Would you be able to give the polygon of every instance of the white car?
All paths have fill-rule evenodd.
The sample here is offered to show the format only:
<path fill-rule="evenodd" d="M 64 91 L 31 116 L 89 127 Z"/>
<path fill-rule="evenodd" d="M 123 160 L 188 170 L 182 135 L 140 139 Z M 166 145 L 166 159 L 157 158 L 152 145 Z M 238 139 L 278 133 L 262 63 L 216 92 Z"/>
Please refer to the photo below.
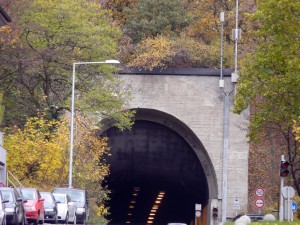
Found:
<path fill-rule="evenodd" d="M 4 206 L 5 208 L 4 203 L 7 202 L 9 201 L 5 201 L 3 200 L 1 192 L 0 193 L 0 225 L 6 225 L 6 216 Z"/>
<path fill-rule="evenodd" d="M 57 203 L 58 216 L 58 220 L 60 223 L 67 224 L 69 223 L 76 224 L 76 212 L 77 206 L 76 208 L 76 203 L 71 201 L 70 196 L 66 194 L 53 193 L 53 195 Z"/>

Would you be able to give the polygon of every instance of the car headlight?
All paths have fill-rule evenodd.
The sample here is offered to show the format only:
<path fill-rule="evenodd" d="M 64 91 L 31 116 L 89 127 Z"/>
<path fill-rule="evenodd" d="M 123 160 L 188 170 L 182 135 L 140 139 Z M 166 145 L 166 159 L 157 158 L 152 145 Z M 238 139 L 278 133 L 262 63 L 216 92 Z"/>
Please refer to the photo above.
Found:
<path fill-rule="evenodd" d="M 5 208 L 5 212 L 11 213 L 14 212 L 14 208 Z"/>
<path fill-rule="evenodd" d="M 25 210 L 35 210 L 37 209 L 33 206 L 29 206 L 31 207 L 25 207 Z"/>
<path fill-rule="evenodd" d="M 77 208 L 76 211 L 76 213 L 80 213 L 81 215 L 81 213 L 85 212 L 85 208 Z"/>

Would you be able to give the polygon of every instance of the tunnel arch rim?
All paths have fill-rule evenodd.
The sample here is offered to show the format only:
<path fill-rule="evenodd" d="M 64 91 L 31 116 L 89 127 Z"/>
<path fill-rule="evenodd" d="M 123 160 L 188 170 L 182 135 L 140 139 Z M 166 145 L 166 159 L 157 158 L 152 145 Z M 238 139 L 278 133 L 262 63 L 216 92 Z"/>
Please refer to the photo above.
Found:
<path fill-rule="evenodd" d="M 169 128 L 174 131 L 184 139 L 190 146 L 193 150 L 197 156 L 199 161 L 203 168 L 204 174 L 205 174 L 209 192 L 209 199 L 218 199 L 218 189 L 217 178 L 214 167 L 206 149 L 200 140 L 192 130 L 183 122 L 174 116 L 165 112 L 156 109 L 146 108 L 132 108 L 127 110 L 132 110 L 136 112 L 135 115 L 134 120 L 144 120 L 158 123 Z M 98 134 L 101 134 L 112 127 L 108 125 L 104 125 Z M 109 124 L 108 122 L 103 124 Z"/>

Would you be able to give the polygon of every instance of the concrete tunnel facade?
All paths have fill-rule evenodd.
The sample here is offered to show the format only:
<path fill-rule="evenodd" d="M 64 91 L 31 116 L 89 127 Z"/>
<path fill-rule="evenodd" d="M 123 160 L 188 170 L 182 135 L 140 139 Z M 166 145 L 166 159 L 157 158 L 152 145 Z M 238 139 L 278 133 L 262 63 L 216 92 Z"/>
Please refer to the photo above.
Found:
<path fill-rule="evenodd" d="M 148 71 L 136 70 L 128 70 L 118 72 L 125 88 L 130 89 L 134 96 L 127 109 L 137 109 L 136 126 L 132 128 L 132 133 L 120 134 L 112 129 L 107 129 L 106 134 L 111 137 L 114 143 L 121 141 L 128 146 L 122 150 L 118 150 L 118 144 L 112 145 L 112 157 L 128 157 L 131 168 L 137 168 L 138 163 L 143 164 L 143 168 L 140 173 L 140 177 L 164 177 L 158 181 L 166 181 L 166 174 L 170 175 L 169 180 L 177 178 L 176 174 L 181 174 L 181 177 L 187 177 L 181 183 L 188 183 L 192 193 L 197 193 L 194 202 L 190 201 L 190 211 L 195 215 L 194 203 L 201 203 L 207 206 L 202 211 L 201 219 L 203 220 L 201 224 L 214 224 L 220 222 L 224 216 L 228 219 L 233 218 L 237 212 L 232 206 L 238 199 L 240 210 L 246 211 L 248 203 L 248 166 L 249 144 L 246 136 L 249 117 L 248 109 L 240 115 L 232 114 L 233 105 L 231 100 L 228 122 L 228 152 L 224 155 L 224 114 L 224 96 L 219 88 L 220 70 L 197 68 L 189 69 L 169 69 Z M 168 142 L 170 147 L 169 139 L 176 143 L 169 151 L 174 156 L 180 155 L 188 158 L 197 169 L 187 175 L 188 172 L 178 171 L 171 172 L 162 166 L 169 163 L 170 159 L 163 161 L 157 161 L 159 151 L 154 149 L 162 149 L 165 154 L 167 148 L 157 143 Z M 231 75 L 232 70 L 223 70 L 225 85 L 224 91 L 228 93 L 232 90 Z M 112 165 L 111 170 L 112 180 L 117 180 L 118 168 L 122 168 L 122 164 L 116 160 L 117 166 Z M 159 131 L 165 138 L 156 143 L 149 141 L 157 139 L 150 135 Z M 219 214 L 217 221 L 213 219 L 211 210 L 218 207 Z M 227 153 L 227 171 L 224 175 L 224 157 Z M 160 163 L 163 169 L 153 168 L 154 162 Z M 142 144 L 147 142 L 151 145 L 147 147 L 139 147 L 138 143 Z M 136 157 L 145 158 L 146 161 L 129 160 Z M 136 142 L 135 139 L 145 138 L 144 142 Z M 133 135 L 145 132 L 139 137 Z M 154 154 L 146 153 L 153 150 Z M 148 149 L 141 152 L 138 149 Z M 156 185 L 162 182 L 155 181 Z M 148 176 L 143 176 L 142 171 Z M 165 171 L 161 175 L 159 171 Z M 188 164 L 183 161 L 182 165 Z M 188 166 L 184 169 L 189 171 Z M 167 221 L 171 222 L 181 222 L 179 221 Z M 177 164 L 180 168 L 184 167 Z M 199 186 L 207 186 L 205 188 Z"/>

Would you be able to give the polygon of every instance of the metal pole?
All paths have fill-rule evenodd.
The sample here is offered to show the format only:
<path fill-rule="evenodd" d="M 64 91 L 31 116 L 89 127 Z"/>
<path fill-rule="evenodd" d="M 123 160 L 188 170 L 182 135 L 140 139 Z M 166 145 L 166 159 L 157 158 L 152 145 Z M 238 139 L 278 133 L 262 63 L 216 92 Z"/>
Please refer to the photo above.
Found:
<path fill-rule="evenodd" d="M 75 91 L 75 69 L 76 63 L 73 63 L 72 83 L 72 91 L 71 108 L 71 120 L 70 137 L 70 151 L 69 168 L 69 188 L 72 188 L 72 174 L 73 156 L 73 149 L 74 131 L 74 109 Z"/>
<path fill-rule="evenodd" d="M 225 93 L 224 100 L 224 126 L 223 133 L 224 131 L 223 144 L 223 173 L 222 200 L 222 222 L 224 223 L 226 222 L 227 196 L 227 190 L 228 162 L 228 154 L 229 144 L 228 140 L 229 120 L 229 114 L 230 102 L 229 97 L 230 99 L 230 93 L 228 94 Z"/>
<path fill-rule="evenodd" d="M 284 184 L 284 177 L 280 177 L 280 199 L 279 214 L 279 221 L 283 221 L 283 197 L 282 192 Z M 284 156 L 285 155 L 281 155 L 281 161 L 285 161 Z"/>
<path fill-rule="evenodd" d="M 228 165 L 229 143 L 229 119 L 230 101 L 230 97 L 231 93 L 233 93 L 235 89 L 234 85 L 233 88 L 230 92 L 226 93 L 224 90 L 224 115 L 223 146 L 223 174 L 222 193 L 222 221 L 223 225 L 226 221 L 227 213 L 227 198 L 228 176 Z M 236 19 L 235 40 L 235 74 L 237 74 L 237 65 L 238 57 L 237 59 L 238 41 L 238 0 L 236 0 Z M 221 66 L 223 66 L 222 62 L 223 60 L 223 56 L 222 56 L 221 59 Z M 221 71 L 221 76 L 223 75 L 222 72 L 222 68 Z M 223 53 L 223 51 L 221 51 L 221 56 Z M 223 45 L 222 48 L 223 49 Z"/>
<path fill-rule="evenodd" d="M 238 0 L 236 0 L 236 23 L 235 38 L 235 73 L 237 73 L 238 61 L 238 54 L 237 56 L 238 48 L 238 32 L 239 34 L 238 29 Z"/>
<path fill-rule="evenodd" d="M 223 10 L 220 14 L 221 28 L 221 54 L 220 58 L 221 56 L 220 61 L 221 61 L 220 64 L 220 79 L 223 80 L 223 50 L 224 36 L 223 38 L 224 34 L 224 14 Z"/>
<path fill-rule="evenodd" d="M 72 83 L 72 90 L 71 109 L 71 114 L 70 141 L 70 150 L 69 169 L 69 188 L 72 188 L 72 178 L 73 160 L 73 151 L 74 133 L 74 112 L 75 94 L 75 69 L 76 65 L 98 64 L 117 64 L 121 63 L 117 60 L 106 60 L 102 62 L 79 62 L 73 63 Z"/>

